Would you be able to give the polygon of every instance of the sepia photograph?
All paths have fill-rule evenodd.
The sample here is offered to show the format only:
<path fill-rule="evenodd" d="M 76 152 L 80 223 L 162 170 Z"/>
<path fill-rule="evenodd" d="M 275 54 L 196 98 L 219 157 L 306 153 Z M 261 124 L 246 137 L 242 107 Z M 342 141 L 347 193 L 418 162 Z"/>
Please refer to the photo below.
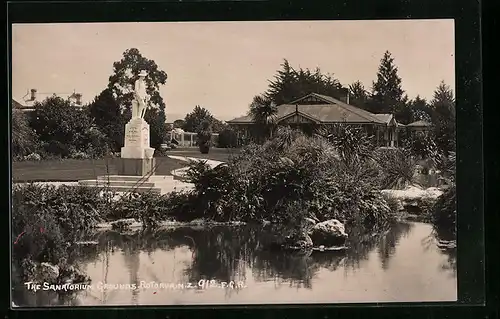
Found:
<path fill-rule="evenodd" d="M 12 24 L 11 52 L 11 285 L 12 307 L 43 307 L 304 304 L 436 302 L 457 301 L 456 186 L 455 27 L 453 19 L 411 20 L 66 23 Z"/>

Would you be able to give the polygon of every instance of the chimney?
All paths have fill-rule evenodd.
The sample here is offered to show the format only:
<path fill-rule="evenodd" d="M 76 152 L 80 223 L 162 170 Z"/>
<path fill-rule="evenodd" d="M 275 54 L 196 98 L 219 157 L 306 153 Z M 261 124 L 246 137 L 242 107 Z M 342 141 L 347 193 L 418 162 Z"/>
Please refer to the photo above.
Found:
<path fill-rule="evenodd" d="M 29 90 L 31 91 L 31 95 L 30 99 L 31 101 L 35 101 L 36 99 L 36 95 L 37 91 L 38 90 L 34 89 Z"/>
<path fill-rule="evenodd" d="M 82 99 L 82 94 L 78 93 L 75 94 L 76 105 L 80 105 L 82 104 L 81 97 Z"/>

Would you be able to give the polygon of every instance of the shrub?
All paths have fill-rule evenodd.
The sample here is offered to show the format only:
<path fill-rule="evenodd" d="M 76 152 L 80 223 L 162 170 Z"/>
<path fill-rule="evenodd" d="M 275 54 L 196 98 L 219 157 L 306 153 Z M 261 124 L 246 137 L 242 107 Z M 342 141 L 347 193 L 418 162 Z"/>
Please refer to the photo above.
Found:
<path fill-rule="evenodd" d="M 419 133 L 411 134 L 404 142 L 404 148 L 408 150 L 413 157 L 420 159 L 430 159 L 435 165 L 438 161 L 440 156 L 438 148 L 432 136 L 427 134 Z"/>
<path fill-rule="evenodd" d="M 200 153 L 204 154 L 208 154 L 210 149 L 210 143 L 208 142 L 201 142 L 199 146 Z"/>
<path fill-rule="evenodd" d="M 326 134 L 338 153 L 343 162 L 349 165 L 353 163 L 357 163 L 371 157 L 375 146 L 372 140 L 373 138 L 365 133 L 362 128 L 346 124 L 339 124 L 326 131 L 322 131 L 323 137 Z"/>
<path fill-rule="evenodd" d="M 416 169 L 416 163 L 414 159 L 407 150 L 392 148 L 380 148 L 375 153 L 375 157 L 381 171 L 381 176 L 380 187 L 388 189 L 402 189 L 415 182 L 414 177 Z"/>
<path fill-rule="evenodd" d="M 154 157 L 164 157 L 168 156 L 168 150 L 162 147 L 155 149 L 154 153 Z"/>
<path fill-rule="evenodd" d="M 28 155 L 23 157 L 23 160 L 28 161 L 40 161 L 42 158 L 40 154 L 36 153 L 31 153 Z"/>
<path fill-rule="evenodd" d="M 76 152 L 72 152 L 69 157 L 73 159 L 87 159 L 91 158 L 91 156 L 84 152 L 80 151 L 74 151 Z"/>
<path fill-rule="evenodd" d="M 15 109 L 12 112 L 12 122 L 11 150 L 14 158 L 18 158 L 37 151 L 39 146 L 37 142 L 37 135 L 29 125 L 29 122 L 26 114 L 19 110 Z"/>
<path fill-rule="evenodd" d="M 383 225 L 394 216 L 384 198 L 379 195 L 377 183 L 372 180 L 377 174 L 377 163 L 367 154 L 348 164 L 340 159 L 332 143 L 322 138 L 306 136 L 299 131 L 285 128 L 280 128 L 274 137 L 261 145 L 251 144 L 243 148 L 239 154 L 231 158 L 227 164 L 212 168 L 202 162 L 192 163 L 188 172 L 188 180 L 196 185 L 189 198 L 190 203 L 186 203 L 196 216 L 202 215 L 210 219 L 224 220 L 260 221 L 265 220 L 284 225 L 295 225 L 306 217 L 321 220 L 336 218 L 344 222 L 371 225 Z"/>
<path fill-rule="evenodd" d="M 442 194 L 434 206 L 432 213 L 432 222 L 436 231 L 440 235 L 441 239 L 454 239 L 456 235 L 456 218 L 457 214 L 456 203 L 456 189 L 455 184 Z"/>
<path fill-rule="evenodd" d="M 17 270 L 17 280 L 32 280 L 34 275 L 34 266 L 45 261 L 55 265 L 63 265 L 67 261 L 71 262 L 74 258 L 73 251 L 70 247 L 78 236 L 79 232 L 87 230 L 93 226 L 100 220 L 99 213 L 101 209 L 105 207 L 105 203 L 100 201 L 98 190 L 89 188 L 42 186 L 34 184 L 14 185 L 12 196 L 12 237 L 22 234 L 13 248 L 13 264 Z"/>
<path fill-rule="evenodd" d="M 105 134 L 100 131 L 96 126 L 87 110 L 70 105 L 68 101 L 56 96 L 50 97 L 39 103 L 35 103 L 35 112 L 30 124 L 32 128 L 36 131 L 43 144 L 44 152 L 66 158 L 76 152 L 84 152 L 93 158 L 98 158 L 107 154 L 109 149 L 108 145 L 109 141 Z"/>
<path fill-rule="evenodd" d="M 217 147 L 222 148 L 234 148 L 238 146 L 238 140 L 236 132 L 231 129 L 227 128 L 219 132 L 219 134 L 217 142 Z"/>
<path fill-rule="evenodd" d="M 51 140 L 49 141 L 43 142 L 43 150 L 45 154 L 49 154 L 52 156 L 61 157 L 66 158 L 70 156 L 71 152 L 70 146 L 66 144 L 56 140 Z"/>
<path fill-rule="evenodd" d="M 212 132 L 211 125 L 209 121 L 203 121 L 197 134 L 199 147 L 201 154 L 205 154 L 209 153 L 209 150 L 211 146 L 212 140 Z"/>
<path fill-rule="evenodd" d="M 143 226 L 146 228 L 155 228 L 167 213 L 163 204 L 163 198 L 160 194 L 149 192 L 143 193 L 134 193 L 123 196 L 114 208 L 115 218 L 133 218 L 142 222 Z"/>
<path fill-rule="evenodd" d="M 438 163 L 438 169 L 440 169 L 442 177 L 446 182 L 449 185 L 454 185 L 455 183 L 456 167 L 456 153 L 454 152 L 450 152 L 448 156 L 444 157 L 443 155 Z"/>
<path fill-rule="evenodd" d="M 61 229 L 65 235 L 76 231 L 89 229 L 101 220 L 99 211 L 107 205 L 99 195 L 99 190 L 94 188 L 63 186 L 58 187 L 52 186 L 43 186 L 35 184 L 29 184 L 31 185 L 15 186 L 13 190 L 13 221 L 18 220 L 23 221 L 27 219 L 41 217 L 54 219 L 59 224 L 63 226 Z M 27 225 L 21 223 L 16 230 L 20 230 Z"/>

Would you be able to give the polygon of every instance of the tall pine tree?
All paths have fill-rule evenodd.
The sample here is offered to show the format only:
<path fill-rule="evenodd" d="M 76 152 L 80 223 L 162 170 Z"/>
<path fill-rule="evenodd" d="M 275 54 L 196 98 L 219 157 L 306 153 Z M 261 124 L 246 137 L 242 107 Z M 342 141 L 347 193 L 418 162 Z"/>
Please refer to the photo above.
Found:
<path fill-rule="evenodd" d="M 363 84 L 359 81 L 356 81 L 349 85 L 349 104 L 350 104 L 363 109 L 366 109 L 366 104 L 368 99 L 368 95 L 365 89 Z"/>
<path fill-rule="evenodd" d="M 456 126 L 455 128 L 456 123 L 455 98 L 452 89 L 442 81 L 436 89 L 433 96 L 433 100 L 431 101 L 432 115 L 432 120 L 434 128 L 435 141 L 440 150 L 447 156 L 450 152 L 456 150 Z"/>
<path fill-rule="evenodd" d="M 396 115 L 404 110 L 405 105 L 404 100 L 404 92 L 401 86 L 402 81 L 398 74 L 398 69 L 394 63 L 394 59 L 389 51 L 386 51 L 381 61 L 377 75 L 377 80 L 373 82 L 371 99 L 369 105 L 370 111 L 376 113 L 390 113 Z"/>
<path fill-rule="evenodd" d="M 342 87 L 337 79 L 334 78 L 332 74 L 325 74 L 317 67 L 313 72 L 309 69 L 302 69 L 296 70 L 292 68 L 287 60 L 285 59 L 273 80 L 269 80 L 269 88 L 264 94 L 265 99 L 273 102 L 277 105 L 288 103 L 293 100 L 300 98 L 310 93 L 315 93 L 322 94 L 338 98 L 342 98 Z"/>

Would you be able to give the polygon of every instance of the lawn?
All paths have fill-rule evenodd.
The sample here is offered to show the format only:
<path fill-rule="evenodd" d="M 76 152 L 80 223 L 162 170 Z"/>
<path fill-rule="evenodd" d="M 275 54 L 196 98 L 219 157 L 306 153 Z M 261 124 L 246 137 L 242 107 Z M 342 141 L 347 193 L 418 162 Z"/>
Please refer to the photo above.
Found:
<path fill-rule="evenodd" d="M 98 176 L 109 174 L 117 174 L 117 169 L 113 159 L 84 160 L 70 159 L 62 160 L 29 161 L 12 163 L 12 177 L 14 182 L 62 181 L 75 181 L 87 179 L 94 179 Z M 209 159 L 224 162 L 228 160 L 230 154 L 238 152 L 234 150 L 218 149 L 211 149 L 209 154 L 202 154 L 195 148 L 176 149 L 167 152 L 172 155 Z M 157 157 L 157 166 L 156 175 L 171 175 L 172 170 L 181 168 L 186 166 L 186 162 L 172 159 L 168 157 Z"/>

